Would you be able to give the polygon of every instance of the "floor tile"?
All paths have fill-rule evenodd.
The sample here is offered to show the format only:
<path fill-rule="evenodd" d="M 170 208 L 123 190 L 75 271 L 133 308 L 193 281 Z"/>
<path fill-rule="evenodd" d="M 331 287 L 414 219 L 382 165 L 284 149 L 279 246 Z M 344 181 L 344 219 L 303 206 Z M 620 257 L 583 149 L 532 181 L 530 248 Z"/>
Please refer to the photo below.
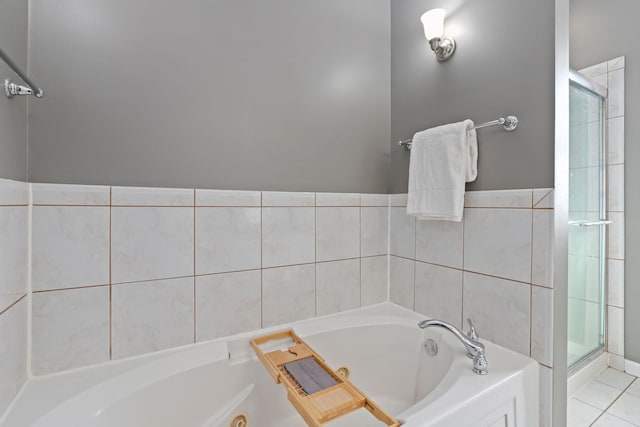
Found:
<path fill-rule="evenodd" d="M 638 396 L 640 397 L 640 380 L 636 379 L 632 384 L 626 391 L 626 393 L 627 393 Z"/>
<path fill-rule="evenodd" d="M 569 400 L 567 410 L 567 427 L 588 427 L 596 420 L 601 413 L 601 411 L 593 407 L 574 398 Z"/>
<path fill-rule="evenodd" d="M 574 398 L 602 410 L 606 410 L 623 391 L 597 381 L 593 381 L 574 395 Z"/>
<path fill-rule="evenodd" d="M 640 425 L 640 397 L 628 393 L 624 393 L 611 407 L 607 412 L 610 414 L 622 419 L 633 424 Z"/>
<path fill-rule="evenodd" d="M 605 413 L 591 426 L 596 427 L 636 427 L 635 425 L 627 422 L 621 419 L 607 413 Z"/>
<path fill-rule="evenodd" d="M 635 377 L 617 370 L 610 368 L 608 368 L 594 380 L 603 383 L 621 390 L 626 388 L 634 379 Z"/>

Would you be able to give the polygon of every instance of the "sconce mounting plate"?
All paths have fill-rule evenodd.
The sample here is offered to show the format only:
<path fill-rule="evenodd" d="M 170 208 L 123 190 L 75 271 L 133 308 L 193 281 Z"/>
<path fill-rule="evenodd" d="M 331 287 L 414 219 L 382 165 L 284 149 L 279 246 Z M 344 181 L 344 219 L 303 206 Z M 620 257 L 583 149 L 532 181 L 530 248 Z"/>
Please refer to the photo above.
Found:
<path fill-rule="evenodd" d="M 429 41 L 431 48 L 434 52 L 438 61 L 443 62 L 449 59 L 453 54 L 456 48 L 456 44 L 454 39 L 445 37 L 446 38 L 434 38 Z"/>

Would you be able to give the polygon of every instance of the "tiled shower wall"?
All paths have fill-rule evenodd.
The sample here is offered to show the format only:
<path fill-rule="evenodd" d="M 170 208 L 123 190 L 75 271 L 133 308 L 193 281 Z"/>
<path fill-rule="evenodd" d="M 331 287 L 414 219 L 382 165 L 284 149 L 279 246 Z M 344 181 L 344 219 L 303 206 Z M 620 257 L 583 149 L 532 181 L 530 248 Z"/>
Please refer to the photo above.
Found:
<path fill-rule="evenodd" d="M 0 415 L 4 412 L 27 378 L 27 300 L 26 296 L 28 288 L 28 213 L 29 193 L 27 184 L 13 181 L 0 180 Z"/>
<path fill-rule="evenodd" d="M 540 363 L 541 377 L 541 398 L 543 425 L 550 425 L 553 319 L 553 191 L 548 189 L 470 192 L 466 194 L 463 222 L 421 221 L 406 215 L 406 195 L 392 195 L 390 213 L 390 300 L 423 314 L 449 321 L 460 328 L 468 317 L 472 319 L 481 337 L 536 359 Z"/>
<path fill-rule="evenodd" d="M 32 184 L 32 373 L 39 375 L 150 352 L 387 301 L 388 195 L 256 192 Z"/>
<path fill-rule="evenodd" d="M 609 354 L 609 365 L 624 372 L 624 240 L 624 191 L 625 187 L 624 178 L 624 151 L 625 143 L 624 134 L 625 112 L 624 107 L 625 89 L 625 57 L 619 57 L 581 70 L 580 71 L 584 76 L 606 88 L 608 92 L 606 114 L 607 142 L 606 158 L 607 172 L 607 218 L 613 222 L 608 229 L 607 272 L 607 298 L 606 302 L 607 314 L 607 350 Z"/>

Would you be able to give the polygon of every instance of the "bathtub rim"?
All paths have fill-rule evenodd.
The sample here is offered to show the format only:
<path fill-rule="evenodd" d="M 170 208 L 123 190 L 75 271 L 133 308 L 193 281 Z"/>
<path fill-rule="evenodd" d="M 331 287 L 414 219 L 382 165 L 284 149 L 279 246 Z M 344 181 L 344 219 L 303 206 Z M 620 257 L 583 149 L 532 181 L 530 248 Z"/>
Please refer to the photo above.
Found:
<path fill-rule="evenodd" d="M 257 336 L 291 328 L 306 336 L 308 332 L 314 330 L 313 326 L 307 328 L 308 324 L 329 320 L 336 323 L 335 319 L 384 317 L 394 323 L 408 325 L 412 324 L 407 318 L 420 319 L 424 316 L 390 302 L 383 302 L 377 304 L 292 322 L 260 329 L 188 344 L 181 346 L 104 362 L 57 372 L 34 376 L 30 371 L 26 381 L 0 418 L 0 427 L 6 427 L 16 425 L 25 425 L 18 422 L 11 423 L 14 419 L 21 420 L 24 413 L 31 424 L 68 400 L 115 376 L 121 375 L 150 363 L 173 356 L 177 357 L 186 352 L 194 352 L 206 353 L 210 363 L 230 358 L 229 345 L 234 349 Z M 30 407 L 33 401 L 42 404 L 43 410 L 33 411 Z M 50 400 L 44 399 L 42 395 L 52 395 L 56 398 Z M 28 416 L 35 411 L 39 416 Z M 241 364 L 242 358 L 236 360 Z M 252 353 L 246 356 L 251 357 Z"/>
<path fill-rule="evenodd" d="M 168 360 L 181 358 L 185 352 L 190 352 L 189 364 L 178 367 L 174 375 L 202 365 L 232 359 L 232 363 L 243 363 L 256 359 L 248 343 L 251 338 L 292 327 L 301 337 L 356 327 L 382 325 L 395 325 L 417 328 L 417 322 L 427 317 L 400 306 L 386 302 L 376 305 L 266 328 L 179 347 L 51 374 L 29 379 L 0 421 L 0 426 L 7 427 L 14 425 L 31 425 L 42 419 L 65 403 L 75 400 L 81 395 L 103 386 L 107 381 L 153 365 L 157 362 L 161 364 Z M 436 387 L 425 397 L 400 414 L 408 422 L 434 402 L 452 401 L 446 390 L 462 382 L 474 381 L 478 375 L 471 373 L 471 361 L 466 358 L 463 346 L 456 342 L 454 337 L 433 330 L 420 333 L 433 333 L 439 335 L 448 342 L 456 354 L 447 372 Z M 507 349 L 485 341 L 491 364 L 491 353 L 515 356 L 516 364 L 526 361 L 535 364 L 533 360 Z M 36 402 L 52 392 L 55 398 L 46 401 L 41 410 L 35 411 L 31 410 L 34 397 Z M 64 393 L 60 393 L 60 385 L 74 381 L 78 381 L 74 387 L 68 387 Z M 497 380 L 498 374 L 487 376 L 491 380 Z M 502 384 L 510 378 L 502 378 L 496 384 Z M 462 375 L 453 374 L 461 371 Z"/>

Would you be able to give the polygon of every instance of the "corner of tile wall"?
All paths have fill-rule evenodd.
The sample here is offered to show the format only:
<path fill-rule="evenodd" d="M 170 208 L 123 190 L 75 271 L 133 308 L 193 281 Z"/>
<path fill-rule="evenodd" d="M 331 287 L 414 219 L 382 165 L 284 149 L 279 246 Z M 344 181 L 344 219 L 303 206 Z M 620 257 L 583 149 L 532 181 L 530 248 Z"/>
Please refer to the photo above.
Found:
<path fill-rule="evenodd" d="M 544 365 L 551 367 L 553 276 L 553 188 L 537 189 L 466 192 L 463 222 L 458 223 L 446 221 L 422 221 L 406 214 L 406 195 L 392 195 L 390 219 L 390 301 L 414 310 L 425 315 L 441 318 L 461 327 L 465 318 L 471 317 L 481 335 L 487 339 L 534 358 Z M 505 312 L 510 320 L 509 324 L 504 322 Z"/>
<path fill-rule="evenodd" d="M 28 324 L 27 296 L 28 288 L 28 249 L 29 187 L 27 183 L 11 180 L 0 179 L 0 259 L 0 318 L 0 385 L 0 418 L 6 410 L 26 381 L 28 374 L 27 368 Z"/>
<path fill-rule="evenodd" d="M 387 301 L 388 297 L 389 196 L 376 194 L 304 193 L 33 184 L 33 307 L 32 364 L 34 375 L 41 375 L 221 337 Z"/>
<path fill-rule="evenodd" d="M 465 325 L 464 319 L 471 317 L 481 337 L 535 359 L 540 364 L 540 385 L 541 419 L 549 425 L 552 401 L 553 307 L 553 188 L 466 192 L 465 197 L 465 208 L 462 222 L 416 220 L 406 214 L 406 194 L 392 195 L 390 203 L 390 301 L 427 316 L 442 319 L 460 327 Z"/>

